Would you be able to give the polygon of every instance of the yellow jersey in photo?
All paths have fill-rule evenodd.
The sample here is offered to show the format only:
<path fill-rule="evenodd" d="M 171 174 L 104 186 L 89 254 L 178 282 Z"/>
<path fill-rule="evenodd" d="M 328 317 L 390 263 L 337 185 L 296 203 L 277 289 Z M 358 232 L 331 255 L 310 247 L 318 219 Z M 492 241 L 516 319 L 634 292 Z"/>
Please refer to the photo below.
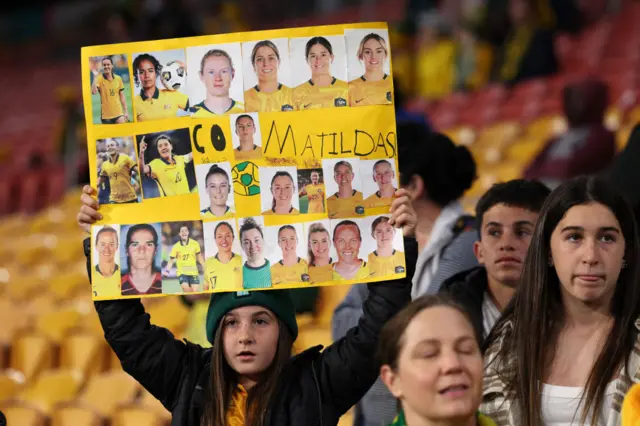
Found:
<path fill-rule="evenodd" d="M 121 101 L 120 94 L 125 88 L 121 77 L 113 73 L 113 79 L 111 80 L 104 77 L 104 74 L 99 74 L 96 78 L 96 85 L 100 94 L 101 106 L 101 119 L 113 119 L 118 117 L 124 115 L 124 109 Z"/>
<path fill-rule="evenodd" d="M 309 184 L 304 187 L 304 190 L 306 193 L 309 201 L 308 206 L 308 213 L 324 213 L 324 200 L 325 188 L 324 184 Z"/>
<path fill-rule="evenodd" d="M 201 217 L 206 219 L 223 218 L 227 218 L 234 217 L 235 213 L 228 205 L 225 213 L 221 216 L 217 216 L 212 212 L 210 207 L 207 208 L 203 210 L 201 210 Z"/>
<path fill-rule="evenodd" d="M 275 213 L 274 209 L 270 209 L 263 212 L 262 211 L 262 215 L 278 215 L 278 213 Z M 299 210 L 296 209 L 292 206 L 287 214 L 295 215 L 299 214 Z"/>
<path fill-rule="evenodd" d="M 161 90 L 156 88 L 155 93 L 149 98 L 142 90 L 134 99 L 134 106 L 136 117 L 136 121 L 140 122 L 177 117 L 179 110 L 187 111 L 189 108 L 189 100 L 187 95 L 178 91 Z"/>
<path fill-rule="evenodd" d="M 339 198 L 338 192 L 327 198 L 327 207 L 329 218 L 344 218 L 364 215 L 363 197 L 362 193 L 354 189 L 351 197 L 345 198 Z"/>
<path fill-rule="evenodd" d="M 377 251 L 370 253 L 368 257 L 368 263 L 371 274 L 371 277 L 382 277 L 405 272 L 405 257 L 404 252 L 398 251 L 394 249 L 391 256 L 381 257 L 377 254 Z"/>
<path fill-rule="evenodd" d="M 243 104 L 232 99 L 230 107 L 222 114 L 217 114 L 208 109 L 204 102 L 204 101 L 200 103 L 195 105 L 189 109 L 191 116 L 195 118 L 216 116 L 220 115 L 235 114 L 244 112 L 244 106 Z"/>
<path fill-rule="evenodd" d="M 100 176 L 108 178 L 110 186 L 110 202 L 115 203 L 122 203 L 137 200 L 135 190 L 131 182 L 131 170 L 137 165 L 130 157 L 124 154 L 118 154 L 115 163 L 109 159 L 102 164 Z"/>
<path fill-rule="evenodd" d="M 309 265 L 309 274 L 311 283 L 319 283 L 332 281 L 333 277 L 333 262 L 330 257 L 328 265 L 321 266 Z"/>
<path fill-rule="evenodd" d="M 244 93 L 245 108 L 246 112 L 270 112 L 291 111 L 294 109 L 293 102 L 293 92 L 291 88 L 280 83 L 276 91 L 269 93 L 261 92 L 257 85 L 246 91 Z"/>
<path fill-rule="evenodd" d="M 118 265 L 115 265 L 114 273 L 109 277 L 104 277 L 98 265 L 96 264 L 92 282 L 92 289 L 95 297 L 117 297 L 121 296 L 121 274 Z"/>
<path fill-rule="evenodd" d="M 240 255 L 233 253 L 229 262 L 225 263 L 220 262 L 218 255 L 211 257 L 206 260 L 206 265 L 205 280 L 208 285 L 209 290 L 228 290 L 230 291 L 243 289 L 242 280 L 242 260 Z"/>
<path fill-rule="evenodd" d="M 186 156 L 178 155 L 173 156 L 175 164 L 170 164 L 161 158 L 157 158 L 151 161 L 148 165 L 158 184 L 161 196 L 169 196 L 189 194 L 190 192 L 185 169 L 186 165 Z"/>
<path fill-rule="evenodd" d="M 349 106 L 362 106 L 388 104 L 393 104 L 393 95 L 392 78 L 385 74 L 383 79 L 375 82 L 367 81 L 364 76 L 358 78 L 349 82 Z"/>
<path fill-rule="evenodd" d="M 324 87 L 320 87 L 316 85 L 310 80 L 300 85 L 293 89 L 293 101 L 294 105 L 297 110 L 304 110 L 321 108 L 342 107 L 348 105 L 348 100 L 349 88 L 347 83 L 334 77 L 329 86 Z"/>
<path fill-rule="evenodd" d="M 234 151 L 235 158 L 238 162 L 245 161 L 262 158 L 262 152 L 262 148 L 254 144 L 253 150 L 248 151 L 240 151 L 238 146 Z"/>
<path fill-rule="evenodd" d="M 197 255 L 202 251 L 199 243 L 193 239 L 189 238 L 186 244 L 181 241 L 174 244 L 170 253 L 170 257 L 176 259 L 177 276 L 185 275 L 192 276 L 198 276 L 197 259 Z"/>
<path fill-rule="evenodd" d="M 365 208 L 372 208 L 379 207 L 390 206 L 393 200 L 393 197 L 381 197 L 379 190 L 377 192 L 366 198 L 363 203 Z"/>
<path fill-rule="evenodd" d="M 306 282 L 309 282 L 308 268 L 308 264 L 306 260 L 298 258 L 297 263 L 291 266 L 284 266 L 282 261 L 275 263 L 271 268 L 272 285 L 282 284 Z"/>
<path fill-rule="evenodd" d="M 339 280 L 361 280 L 365 279 L 370 278 L 371 274 L 369 267 L 366 261 L 362 261 L 361 266 L 357 270 L 355 274 L 352 278 L 345 278 L 338 273 L 335 269 L 337 263 L 333 264 L 332 280 L 336 281 Z"/>

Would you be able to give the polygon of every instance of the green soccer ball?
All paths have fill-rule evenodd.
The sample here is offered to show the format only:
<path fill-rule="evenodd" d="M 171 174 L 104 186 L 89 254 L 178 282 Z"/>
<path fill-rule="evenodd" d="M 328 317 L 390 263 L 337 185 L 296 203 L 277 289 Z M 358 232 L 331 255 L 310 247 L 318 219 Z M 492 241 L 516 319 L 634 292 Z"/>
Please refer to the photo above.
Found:
<path fill-rule="evenodd" d="M 231 171 L 235 194 L 246 196 L 260 195 L 260 184 L 259 179 L 258 166 L 251 162 L 247 162 L 238 163 Z"/>

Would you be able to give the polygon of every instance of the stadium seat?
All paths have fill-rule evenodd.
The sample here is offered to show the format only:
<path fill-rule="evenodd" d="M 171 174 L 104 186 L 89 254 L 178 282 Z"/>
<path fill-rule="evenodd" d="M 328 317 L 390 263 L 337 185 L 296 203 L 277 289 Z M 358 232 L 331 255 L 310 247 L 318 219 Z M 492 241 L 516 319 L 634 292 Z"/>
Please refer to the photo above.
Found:
<path fill-rule="evenodd" d="M 146 410 L 142 408 L 129 407 L 127 408 L 119 409 L 112 417 L 112 426 L 162 426 L 165 422 L 155 412 Z"/>
<path fill-rule="evenodd" d="M 0 324 L 3 324 L 0 328 L 0 347 L 8 346 L 15 336 L 18 331 L 26 329 L 29 322 L 27 316 L 21 314 L 21 306 L 17 303 L 8 297 L 0 298 Z"/>
<path fill-rule="evenodd" d="M 73 329 L 81 319 L 81 315 L 74 309 L 68 308 L 64 310 L 60 310 L 39 316 L 36 321 L 36 329 L 38 330 L 51 339 L 55 343 L 60 343 L 67 334 L 69 330 Z"/>
<path fill-rule="evenodd" d="M 101 426 L 102 424 L 101 420 L 95 412 L 88 408 L 72 406 L 62 407 L 56 409 L 51 416 L 51 426 Z"/>
<path fill-rule="evenodd" d="M 27 383 L 36 377 L 44 370 L 52 367 L 54 360 L 53 346 L 47 337 L 37 333 L 27 333 L 16 336 L 12 342 L 9 363 L 9 368 L 22 374 Z"/>
<path fill-rule="evenodd" d="M 160 401 L 147 391 L 144 388 L 139 399 L 133 403 L 134 405 L 156 413 L 159 417 L 165 421 L 169 421 L 171 418 L 171 413 L 164 407 Z"/>
<path fill-rule="evenodd" d="M 0 403 L 4 402 L 11 397 L 14 397 L 22 385 L 19 380 L 22 378 L 14 374 L 10 374 L 10 371 L 2 370 L 0 373 Z"/>
<path fill-rule="evenodd" d="M 104 338 L 87 332 L 74 332 L 62 341 L 60 352 L 60 368 L 79 371 L 85 378 L 103 371 L 106 363 L 106 358 L 107 350 Z"/>
<path fill-rule="evenodd" d="M 85 389 L 78 399 L 78 402 L 88 407 L 90 407 L 103 417 L 108 417 L 113 414 L 118 406 L 133 403 L 140 386 L 132 377 L 123 371 L 110 371 L 99 375 L 93 376 L 88 383 Z"/>
<path fill-rule="evenodd" d="M 173 331 L 177 334 L 181 334 L 184 330 L 187 324 L 188 318 L 188 308 L 180 301 L 178 297 L 165 297 L 163 298 L 159 298 L 152 303 L 150 303 L 146 309 L 153 320 L 155 325 L 166 328 Z"/>
<path fill-rule="evenodd" d="M 75 398 L 80 388 L 82 380 L 81 374 L 75 371 L 56 369 L 42 372 L 36 380 L 16 397 L 21 401 L 36 407 L 45 414 L 50 414 L 56 404 L 68 402 Z"/>
<path fill-rule="evenodd" d="M 5 415 L 7 422 L 7 426 L 19 425 L 20 426 L 45 426 L 45 417 L 35 409 L 27 406 L 15 405 L 9 406 L 0 406 L 0 410 Z"/>

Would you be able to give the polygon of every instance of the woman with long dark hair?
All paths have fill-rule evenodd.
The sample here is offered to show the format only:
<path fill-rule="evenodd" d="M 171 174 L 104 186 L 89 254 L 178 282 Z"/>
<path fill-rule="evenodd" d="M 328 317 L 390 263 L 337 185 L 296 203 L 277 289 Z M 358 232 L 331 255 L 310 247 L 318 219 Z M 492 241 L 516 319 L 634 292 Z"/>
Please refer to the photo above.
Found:
<path fill-rule="evenodd" d="M 528 426 L 569 424 L 620 425 L 620 405 L 631 384 L 638 379 L 640 371 L 640 341 L 638 337 L 640 309 L 640 286 L 637 225 L 628 202 L 612 184 L 600 177 L 579 177 L 564 183 L 551 193 L 541 211 L 526 259 L 518 293 L 487 339 L 483 411 L 492 417 L 498 425 Z"/>

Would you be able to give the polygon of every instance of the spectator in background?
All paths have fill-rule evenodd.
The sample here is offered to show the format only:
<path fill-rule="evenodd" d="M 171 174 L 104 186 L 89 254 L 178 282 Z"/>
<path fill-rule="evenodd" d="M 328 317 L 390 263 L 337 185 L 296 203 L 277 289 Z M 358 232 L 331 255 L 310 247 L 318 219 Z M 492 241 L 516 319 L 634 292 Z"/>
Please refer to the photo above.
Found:
<path fill-rule="evenodd" d="M 640 124 L 637 124 L 630 133 L 629 139 L 625 147 L 618 155 L 607 174 L 614 185 L 624 193 L 634 209 L 637 221 L 640 223 Z"/>
<path fill-rule="evenodd" d="M 503 45 L 499 50 L 494 76 L 494 80 L 510 85 L 529 79 L 545 76 L 557 72 L 558 66 L 553 43 L 553 34 L 541 25 L 539 15 L 533 5 L 533 0 L 509 0 L 508 7 L 508 13 L 510 24 L 510 30 Z"/>
<path fill-rule="evenodd" d="M 413 123 L 398 124 L 398 155 L 401 187 L 408 190 L 418 218 L 416 237 L 420 254 L 417 261 L 412 291 L 412 298 L 437 293 L 443 281 L 459 272 L 469 269 L 477 265 L 477 261 L 473 254 L 473 245 L 478 236 L 473 229 L 473 220 L 465 214 L 458 200 L 472 184 L 476 176 L 476 164 L 467 148 L 455 145 L 450 139 L 441 134 L 428 132 L 423 125 Z M 396 415 L 396 402 L 387 388 L 379 379 L 356 407 L 355 425 L 374 426 L 391 423 Z M 332 328 L 334 340 L 344 336 L 348 329 L 357 323 L 363 312 L 362 308 L 368 294 L 367 286 L 354 285 L 334 312 Z M 407 268 L 413 267 L 407 263 Z"/>
<path fill-rule="evenodd" d="M 615 135 L 604 127 L 603 123 L 605 111 L 608 103 L 608 87 L 601 81 L 587 80 L 566 86 L 563 91 L 563 104 L 564 114 L 568 122 L 569 129 L 562 135 L 551 139 L 528 167 L 525 173 L 526 179 L 538 179 L 548 186 L 553 188 L 566 180 L 579 175 L 599 173 L 610 165 L 614 158 L 616 149 L 615 142 Z"/>

